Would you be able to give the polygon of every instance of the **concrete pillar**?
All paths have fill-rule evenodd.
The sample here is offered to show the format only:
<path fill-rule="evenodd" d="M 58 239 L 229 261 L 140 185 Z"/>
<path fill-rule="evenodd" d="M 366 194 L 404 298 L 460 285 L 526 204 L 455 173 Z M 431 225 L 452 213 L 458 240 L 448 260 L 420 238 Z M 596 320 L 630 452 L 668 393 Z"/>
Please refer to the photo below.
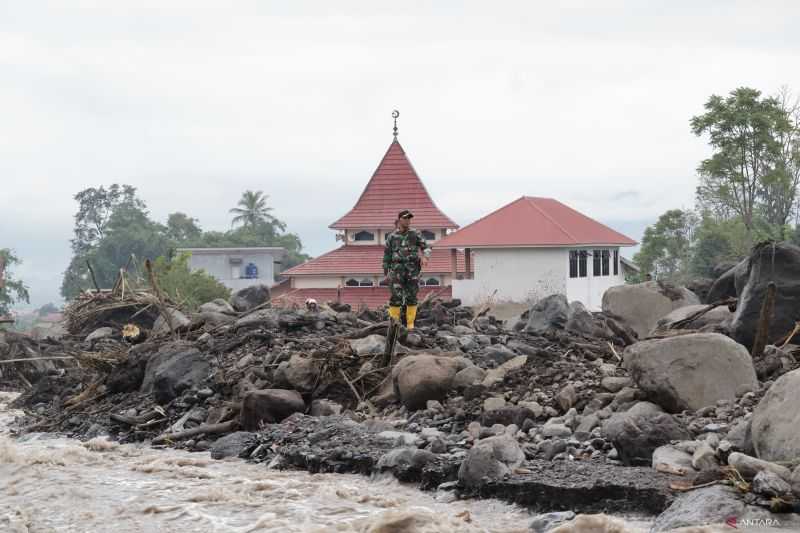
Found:
<path fill-rule="evenodd" d="M 458 273 L 457 270 L 457 249 L 453 248 L 451 250 L 451 263 L 452 279 L 456 281 Z"/>
<path fill-rule="evenodd" d="M 471 255 L 471 249 L 466 247 L 464 251 L 465 257 L 465 279 L 472 279 Z"/>

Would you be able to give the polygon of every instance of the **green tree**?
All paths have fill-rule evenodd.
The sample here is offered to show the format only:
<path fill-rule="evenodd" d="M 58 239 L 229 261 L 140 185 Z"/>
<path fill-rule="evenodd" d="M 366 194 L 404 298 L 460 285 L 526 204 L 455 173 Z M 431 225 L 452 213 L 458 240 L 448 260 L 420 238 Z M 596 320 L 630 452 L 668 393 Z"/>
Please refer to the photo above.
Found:
<path fill-rule="evenodd" d="M 86 189 L 75 196 L 80 206 L 76 218 L 75 238 L 73 242 L 73 256 L 62 281 L 61 294 L 68 299 L 74 298 L 82 291 L 93 287 L 87 264 L 91 264 L 99 288 L 110 288 L 115 283 L 120 269 L 126 265 L 132 254 L 140 259 L 157 257 L 168 253 L 171 243 L 167 235 L 167 228 L 150 220 L 144 202 L 137 197 L 135 188 L 125 185 L 120 186 L 115 184 L 107 190 L 102 187 Z"/>
<path fill-rule="evenodd" d="M 158 282 L 161 289 L 168 294 L 171 299 L 179 304 L 183 309 L 194 312 L 202 304 L 218 298 L 228 299 L 230 295 L 230 290 L 204 271 L 200 270 L 191 270 L 189 266 L 190 254 L 182 253 L 170 260 L 163 256 L 157 258 L 154 262 L 154 272 L 158 277 Z"/>
<path fill-rule="evenodd" d="M 203 233 L 201 228 L 197 224 L 198 220 L 180 212 L 176 212 L 168 215 L 166 236 L 180 246 L 193 246 L 199 242 Z"/>
<path fill-rule="evenodd" d="M 676 210 L 668 211 L 660 216 L 656 224 L 647 227 L 644 233 L 640 250 L 634 257 L 634 261 L 640 269 L 642 278 L 649 274 L 655 279 L 661 279 L 671 281 L 680 281 L 687 275 L 689 264 L 693 231 L 696 224 L 696 216 L 690 211 Z"/>
<path fill-rule="evenodd" d="M 267 206 L 268 195 L 264 195 L 263 191 L 255 191 L 246 190 L 242 195 L 236 207 L 230 209 L 229 213 L 235 215 L 232 220 L 232 227 L 240 224 L 245 227 L 254 228 L 264 224 L 271 226 L 276 230 L 285 231 L 286 227 L 284 223 L 274 217 L 271 213 L 273 209 Z"/>
<path fill-rule="evenodd" d="M 28 289 L 22 281 L 14 278 L 11 273 L 11 267 L 22 262 L 8 249 L 0 249 L 0 316 L 6 315 L 10 311 L 12 306 L 17 303 L 29 303 L 29 294 Z"/>
<path fill-rule="evenodd" d="M 709 209 L 719 216 L 727 218 L 733 215 L 740 217 L 749 233 L 753 231 L 758 210 L 765 210 L 771 222 L 781 218 L 785 208 L 774 196 L 782 197 L 792 192 L 786 190 L 786 181 L 784 173 L 775 167 L 782 151 L 778 139 L 780 132 L 791 129 L 784 109 L 776 98 L 763 98 L 759 90 L 743 87 L 734 90 L 725 98 L 713 94 L 705 105 L 706 113 L 691 118 L 691 129 L 696 136 L 707 134 L 713 153 L 711 157 L 702 161 L 699 166 L 700 184 L 697 190 L 697 197 L 700 207 Z"/>
<path fill-rule="evenodd" d="M 77 254 L 84 253 L 90 250 L 104 237 L 107 226 L 113 214 L 118 208 L 125 206 L 145 210 L 145 205 L 136 195 L 136 189 L 128 185 L 113 184 L 107 189 L 102 186 L 98 188 L 88 188 L 81 191 L 74 196 L 79 205 L 78 211 L 75 216 L 75 225 L 74 232 L 75 236 L 72 240 L 73 251 Z"/>

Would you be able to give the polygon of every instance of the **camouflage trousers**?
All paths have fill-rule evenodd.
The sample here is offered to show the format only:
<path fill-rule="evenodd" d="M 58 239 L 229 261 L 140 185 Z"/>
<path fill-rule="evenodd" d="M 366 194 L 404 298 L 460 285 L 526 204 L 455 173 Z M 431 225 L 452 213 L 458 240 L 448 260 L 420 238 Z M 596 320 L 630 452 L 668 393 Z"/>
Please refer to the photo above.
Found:
<path fill-rule="evenodd" d="M 419 287 L 419 276 L 409 273 L 394 272 L 390 278 L 390 284 L 391 296 L 389 302 L 390 306 L 400 307 L 404 305 L 408 306 L 417 305 L 417 295 Z"/>

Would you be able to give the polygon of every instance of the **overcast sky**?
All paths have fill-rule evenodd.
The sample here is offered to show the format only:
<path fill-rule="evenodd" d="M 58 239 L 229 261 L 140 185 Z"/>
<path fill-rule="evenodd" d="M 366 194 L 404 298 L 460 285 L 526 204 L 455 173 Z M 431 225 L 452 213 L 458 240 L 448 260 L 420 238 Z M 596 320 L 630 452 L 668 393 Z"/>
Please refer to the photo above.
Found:
<path fill-rule="evenodd" d="M 690 134 L 689 122 L 712 93 L 722 94 L 745 84 L 773 94 L 783 85 L 800 89 L 798 62 L 800 1 L 579 1 L 467 2 L 329 1 L 314 2 L 94 1 L 52 2 L 0 0 L 0 247 L 12 247 L 25 262 L 15 273 L 30 285 L 34 305 L 57 300 L 61 275 L 68 264 L 76 191 L 117 182 L 135 185 L 155 218 L 163 222 L 169 212 L 182 211 L 198 218 L 204 230 L 229 227 L 228 211 L 246 188 L 268 193 L 276 215 L 301 237 L 309 253 L 315 256 L 337 246 L 328 225 L 351 208 L 391 141 L 391 110 L 400 109 L 400 140 L 439 207 L 462 226 L 522 195 L 551 196 L 635 238 L 666 209 L 692 206 L 697 164 L 708 152 L 705 141 Z"/>

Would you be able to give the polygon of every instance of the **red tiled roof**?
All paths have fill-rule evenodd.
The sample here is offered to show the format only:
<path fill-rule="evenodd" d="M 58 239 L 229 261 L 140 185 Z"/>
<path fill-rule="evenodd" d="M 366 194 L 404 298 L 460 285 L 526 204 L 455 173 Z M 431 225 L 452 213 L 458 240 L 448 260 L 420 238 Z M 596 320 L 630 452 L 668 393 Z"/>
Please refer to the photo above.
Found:
<path fill-rule="evenodd" d="M 400 143 L 395 138 L 355 205 L 349 212 L 329 227 L 333 229 L 393 228 L 398 213 L 405 208 L 414 212 L 414 226 L 421 228 L 458 228 L 457 224 L 443 213 L 435 204 L 408 159 Z"/>
<path fill-rule="evenodd" d="M 346 245 L 280 273 L 285 276 L 310 275 L 321 275 L 382 274 L 382 265 L 384 246 L 374 245 Z M 424 273 L 436 274 L 451 273 L 452 269 L 450 251 L 443 249 L 433 249 L 428 265 L 423 269 Z M 457 266 L 458 272 L 465 272 L 464 255 L 459 251 L 457 259 Z"/>
<path fill-rule="evenodd" d="M 371 309 L 377 309 L 387 304 L 391 293 L 387 287 L 344 287 L 339 292 L 340 302 L 348 304 L 355 310 L 363 305 Z M 272 297 L 273 304 L 277 306 L 296 304 L 302 306 L 307 298 L 312 298 L 321 303 L 337 301 L 337 289 L 323 289 L 306 288 L 302 289 L 295 289 L 284 294 Z M 438 297 L 448 300 L 452 298 L 452 289 L 449 285 L 445 287 L 421 287 L 417 296 L 421 302 L 428 294 L 433 293 L 433 297 Z"/>
<path fill-rule="evenodd" d="M 627 246 L 636 245 L 635 241 L 551 198 L 522 197 L 517 200 L 501 208 L 434 243 L 434 247 L 445 248 L 478 247 L 553 246 L 598 245 L 616 245 Z"/>

